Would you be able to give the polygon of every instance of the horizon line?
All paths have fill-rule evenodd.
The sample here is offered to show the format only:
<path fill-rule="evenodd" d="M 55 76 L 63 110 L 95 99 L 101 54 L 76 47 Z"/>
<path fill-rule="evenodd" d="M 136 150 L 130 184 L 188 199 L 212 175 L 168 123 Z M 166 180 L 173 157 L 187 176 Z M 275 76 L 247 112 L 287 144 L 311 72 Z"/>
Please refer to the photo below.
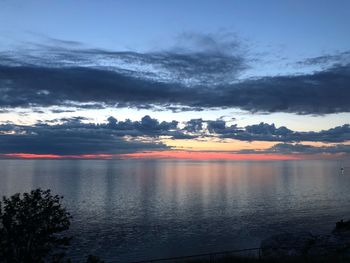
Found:
<path fill-rule="evenodd" d="M 330 154 L 285 154 L 263 153 L 243 153 L 221 152 L 199 151 L 145 151 L 145 152 L 111 154 L 90 154 L 70 155 L 48 154 L 18 153 L 0 154 L 0 159 L 51 159 L 62 160 L 67 159 L 74 160 L 85 159 L 108 160 L 147 159 L 165 159 L 188 160 L 248 160 L 256 160 L 265 161 L 276 160 L 298 160 L 337 159 L 345 156 L 342 155 Z"/>

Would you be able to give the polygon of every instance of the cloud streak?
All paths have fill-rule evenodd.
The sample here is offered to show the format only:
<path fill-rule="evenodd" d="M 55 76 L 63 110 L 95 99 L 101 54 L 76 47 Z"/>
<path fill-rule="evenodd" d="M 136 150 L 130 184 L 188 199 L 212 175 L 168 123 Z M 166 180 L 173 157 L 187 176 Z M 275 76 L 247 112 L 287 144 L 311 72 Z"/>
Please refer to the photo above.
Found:
<path fill-rule="evenodd" d="M 297 154 L 316 155 L 324 154 L 329 155 L 329 154 L 334 155 L 341 155 L 350 156 L 350 145 L 341 144 L 328 146 L 318 146 L 320 147 L 305 144 L 301 144 L 297 143 L 298 144 L 284 143 L 279 143 L 266 150 L 242 150 L 238 153 L 247 154 L 278 154 L 293 155 Z"/>

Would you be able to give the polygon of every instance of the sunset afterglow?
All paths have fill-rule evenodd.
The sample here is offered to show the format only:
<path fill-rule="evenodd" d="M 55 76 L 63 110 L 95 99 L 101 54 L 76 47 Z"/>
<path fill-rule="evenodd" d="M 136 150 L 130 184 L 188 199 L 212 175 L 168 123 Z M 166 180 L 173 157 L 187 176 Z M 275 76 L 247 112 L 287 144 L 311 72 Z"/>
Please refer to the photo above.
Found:
<path fill-rule="evenodd" d="M 323 18 L 316 21 L 325 33 L 316 36 L 308 13 L 302 14 L 299 27 L 306 31 L 295 31 L 294 19 L 285 24 L 285 30 L 279 30 L 276 26 L 280 21 L 260 30 L 248 26 L 239 12 L 235 15 L 228 11 L 215 15 L 208 11 L 217 8 L 213 3 L 203 6 L 203 16 L 213 16 L 214 27 L 207 20 L 198 24 L 192 14 L 202 7 L 196 4 L 188 9 L 180 7 L 185 23 L 177 25 L 167 21 L 179 7 L 158 2 L 159 9 L 151 19 L 143 11 L 142 4 L 130 5 L 138 14 L 132 22 L 124 13 L 111 17 L 108 10 L 96 3 L 86 8 L 92 12 L 99 10 L 107 15 L 91 24 L 88 32 L 82 25 L 68 22 L 77 19 L 63 10 L 73 10 L 70 3 L 55 6 L 64 13 L 52 14 L 55 21 L 42 23 L 38 14 L 47 14 L 48 4 L 20 4 L 29 8 L 16 8 L 5 1 L 0 6 L 2 21 L 6 34 L 0 34 L 0 157 L 5 158 L 47 158 L 56 159 L 91 158 L 104 159 L 123 158 L 164 158 L 246 160 L 257 160 L 347 158 L 350 153 L 350 115 L 349 34 L 343 26 L 346 22 L 333 21 L 331 27 Z M 260 3 L 254 17 L 260 21 L 269 21 L 260 10 L 278 15 L 278 4 L 267 9 Z M 250 17 L 250 5 L 229 3 L 227 10 L 241 10 Z M 28 25 L 16 28 L 22 16 L 27 17 Z M 124 4 L 114 2 L 112 10 L 123 10 Z M 78 15 L 82 20 L 91 18 L 84 13 Z"/>

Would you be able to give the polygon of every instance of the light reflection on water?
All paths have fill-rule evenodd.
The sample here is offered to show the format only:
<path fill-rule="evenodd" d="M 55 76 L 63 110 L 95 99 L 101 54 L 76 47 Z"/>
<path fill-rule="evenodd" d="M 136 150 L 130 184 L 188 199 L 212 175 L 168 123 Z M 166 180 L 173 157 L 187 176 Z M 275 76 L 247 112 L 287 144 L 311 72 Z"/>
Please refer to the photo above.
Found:
<path fill-rule="evenodd" d="M 0 195 L 8 195 L 18 192 L 28 191 L 38 187 L 52 189 L 54 193 L 65 196 L 64 202 L 74 217 L 70 231 L 74 238 L 73 248 L 69 253 L 77 259 L 89 254 L 99 255 L 107 261 L 123 261 L 201 253 L 205 252 L 259 246 L 260 240 L 272 234 L 288 231 L 311 230 L 317 232 L 329 232 L 338 219 L 350 217 L 350 164 L 338 161 L 283 161 L 261 162 L 205 161 L 147 161 L 126 160 L 122 161 L 84 160 L 0 160 Z M 340 166 L 345 166 L 344 175 L 340 174 Z"/>

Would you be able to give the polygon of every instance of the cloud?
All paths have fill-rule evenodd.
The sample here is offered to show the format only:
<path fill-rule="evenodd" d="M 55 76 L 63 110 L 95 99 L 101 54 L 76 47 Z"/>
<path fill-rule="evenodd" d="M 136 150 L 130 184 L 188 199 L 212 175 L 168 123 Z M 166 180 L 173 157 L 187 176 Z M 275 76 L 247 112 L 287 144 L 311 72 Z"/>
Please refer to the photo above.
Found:
<path fill-rule="evenodd" d="M 226 122 L 223 120 L 217 119 L 219 120 L 211 121 L 207 121 L 207 128 L 210 133 L 214 133 L 223 135 L 228 134 L 232 134 L 241 131 L 241 129 L 239 129 L 238 130 L 237 125 L 226 126 Z"/>
<path fill-rule="evenodd" d="M 271 151 L 276 152 L 288 154 L 291 153 L 305 153 L 310 154 L 329 153 L 333 154 L 340 153 L 345 153 L 349 154 L 350 152 L 350 145 L 338 144 L 339 145 L 318 147 L 309 145 L 297 144 L 281 144 L 283 143 L 275 145 L 271 149 Z"/>
<path fill-rule="evenodd" d="M 350 125 L 348 124 L 330 129 L 317 132 L 301 132 L 293 131 L 285 127 L 277 127 L 273 124 L 262 123 L 241 128 L 236 125 L 227 126 L 224 120 L 209 121 L 200 119 L 194 119 L 186 122 L 184 128 L 180 128 L 177 121 L 160 121 L 147 115 L 138 121 L 132 121 L 128 119 L 124 121 L 119 121 L 111 115 L 105 123 L 91 123 L 89 118 L 81 117 L 60 118 L 47 121 L 40 121 L 33 125 L 29 126 L 6 123 L 0 125 L 0 154 L 19 153 L 68 155 L 130 153 L 144 151 L 170 149 L 165 144 L 161 143 L 161 138 L 184 139 L 210 138 L 225 139 L 230 138 L 245 141 L 269 141 L 282 142 L 267 150 L 267 152 L 292 153 L 296 152 L 317 153 L 321 150 L 328 153 L 335 153 L 342 152 L 348 149 L 347 145 L 332 146 L 314 149 L 299 142 L 311 141 L 329 143 L 341 143 L 350 141 Z M 296 145 L 289 142 L 298 142 Z M 258 153 L 262 151 L 252 151 Z M 240 153 L 249 153 L 244 151 Z"/>
<path fill-rule="evenodd" d="M 72 68 L 77 67 L 100 69 L 112 71 L 133 76 L 164 82 L 178 82 L 184 84 L 192 84 L 206 82 L 212 84 L 222 81 L 233 80 L 244 70 L 248 68 L 247 58 L 243 54 L 244 52 L 241 44 L 235 35 L 230 34 L 200 34 L 187 32 L 179 36 L 177 44 L 170 49 L 147 52 L 143 53 L 127 51 L 111 51 L 99 49 L 84 48 L 84 45 L 78 42 L 48 38 L 45 44 L 26 43 L 26 47 L 15 51 L 7 52 L 0 52 L 1 64 L 12 66 L 31 66 L 47 68 Z"/>
<path fill-rule="evenodd" d="M 179 129 L 177 121 L 161 122 L 146 115 L 139 121 L 130 121 L 132 120 L 119 121 L 113 117 L 109 117 L 106 123 L 98 124 L 86 122 L 90 119 L 83 117 L 62 118 L 44 122 L 39 122 L 31 126 L 17 125 L 9 123 L 0 125 L 0 154 L 17 153 L 46 154 L 72 155 L 89 154 L 104 154 L 127 153 L 149 150 L 159 150 L 170 149 L 159 141 L 159 137 L 164 136 L 171 138 L 182 139 L 194 138 L 193 136 L 185 134 Z"/>
<path fill-rule="evenodd" d="M 112 71 L 88 68 L 51 68 L 29 67 L 14 67 L 0 66 L 0 107 L 61 106 L 103 107 L 104 105 L 124 107 L 147 108 L 157 105 L 167 108 L 175 105 L 184 106 L 195 109 L 212 108 L 239 108 L 253 112 L 287 112 L 301 114 L 323 114 L 350 111 L 350 90 L 349 86 L 350 80 L 350 65 L 348 65 L 309 75 L 272 77 L 253 80 L 247 80 L 236 84 L 213 86 L 202 86 L 188 87 L 175 83 L 165 83 L 128 76 Z"/>
<path fill-rule="evenodd" d="M 211 102 L 212 106 L 217 106 L 222 105 L 236 107 L 253 112 L 285 112 L 301 114 L 323 114 L 341 112 L 350 112 L 350 91 L 349 87 L 350 77 L 350 64 L 343 66 L 335 66 L 329 69 L 311 74 L 284 76 L 268 77 L 252 80 L 247 80 L 240 83 L 221 87 L 222 96 L 213 97 Z"/>
<path fill-rule="evenodd" d="M 191 119 L 191 120 L 186 122 L 186 124 L 184 128 L 184 130 L 189 132 L 192 133 L 197 133 L 202 131 L 203 129 L 203 125 L 204 121 L 200 118 L 198 119 Z"/>
<path fill-rule="evenodd" d="M 151 104 L 166 106 L 173 103 L 178 104 L 182 101 L 188 101 L 183 105 L 191 103 L 189 97 L 199 91 L 190 89 L 183 89 L 182 85 L 169 84 L 147 80 L 126 76 L 116 72 L 89 68 L 51 68 L 29 67 L 0 67 L 0 107 L 16 107 L 49 106 L 55 105 L 64 106 L 66 105 L 79 107 L 83 104 L 95 102 L 101 105 L 107 104 L 111 106 L 146 108 Z"/>
<path fill-rule="evenodd" d="M 49 110 L 53 113 L 64 113 L 71 112 L 75 112 L 75 110 L 71 109 L 51 109 L 53 110 Z"/>
<path fill-rule="evenodd" d="M 106 127 L 112 130 L 116 134 L 120 136 L 134 136 L 132 137 L 143 136 L 154 137 L 165 136 L 169 137 L 173 139 L 188 139 L 196 137 L 182 132 L 178 127 L 178 122 L 173 120 L 168 122 L 164 121 L 160 122 L 156 119 L 149 117 L 151 116 L 146 115 L 139 121 L 132 121 L 128 119 L 125 121 L 119 121 L 112 116 L 108 118 L 108 122 Z M 100 123 L 99 127 L 104 127 L 104 125 Z"/>
<path fill-rule="evenodd" d="M 4 134 L 0 135 L 1 148 L 0 151 L 1 154 L 16 153 L 48 154 L 69 155 L 94 154 L 104 154 L 127 153 L 148 150 L 163 150 L 168 148 L 164 144 L 158 143 L 153 143 L 137 141 L 127 141 L 109 134 L 105 134 L 98 131 L 93 132 L 90 130 L 85 129 L 80 131 L 74 130 L 72 131 L 66 130 L 55 133 L 54 131 L 42 130 L 37 134 L 32 134 L 14 135 Z"/>
<path fill-rule="evenodd" d="M 213 120 L 193 119 L 187 122 L 183 130 L 199 136 L 207 135 L 208 136 L 215 136 L 222 139 L 229 138 L 244 141 L 265 141 L 288 142 L 300 142 L 305 141 L 331 143 L 337 143 L 350 141 L 350 125 L 346 124 L 332 128 L 327 130 L 302 132 L 298 131 L 294 131 L 284 126 L 276 127 L 274 123 L 270 124 L 262 122 L 258 124 L 250 125 L 243 127 L 239 127 L 235 124 L 227 125 L 226 121 L 221 119 Z"/>
<path fill-rule="evenodd" d="M 248 125 L 244 127 L 240 127 L 236 124 L 227 125 L 227 124 L 223 119 L 213 120 L 193 119 L 185 123 L 184 131 L 189 132 L 194 136 L 198 136 L 199 137 L 205 135 L 210 136 L 216 136 L 223 139 L 228 138 L 244 141 L 265 141 L 288 142 L 312 142 L 335 143 L 350 142 L 350 124 L 346 124 L 325 130 L 317 131 L 310 131 L 304 132 L 298 131 L 294 131 L 284 126 L 276 127 L 276 125 L 262 122 L 258 124 Z"/>
<path fill-rule="evenodd" d="M 133 137 L 142 134 L 141 129 L 146 128 L 148 136 L 155 136 L 162 133 L 167 123 L 160 124 L 156 122 L 155 126 L 150 127 L 141 122 L 130 122 L 131 126 L 127 129 L 122 130 L 121 127 L 111 127 L 111 117 L 109 123 L 99 125 L 80 122 L 87 119 L 79 117 L 75 118 L 66 118 L 55 120 L 61 122 L 61 124 L 48 125 L 47 123 L 38 123 L 33 126 L 23 126 L 11 124 L 4 124 L 0 126 L 0 142 L 1 146 L 0 150 L 0 154 L 17 153 L 46 154 L 73 155 L 88 154 L 104 154 L 127 153 L 148 150 L 163 150 L 169 148 L 156 140 L 152 140 L 144 141 L 140 139 L 135 139 L 131 140 L 124 137 L 128 135 Z M 126 128 L 128 122 L 118 122 L 118 125 Z M 140 124 L 140 128 L 135 126 Z"/>
<path fill-rule="evenodd" d="M 350 60 L 350 51 L 346 51 L 335 54 L 330 54 L 314 57 L 306 59 L 302 61 L 297 62 L 297 64 L 302 65 L 327 65 L 336 63 L 341 64 L 348 64 Z"/>
<path fill-rule="evenodd" d="M 117 52 L 95 49 L 83 49 L 81 45 L 72 43 L 73 47 L 68 48 L 69 42 L 51 41 L 59 46 L 37 46 L 31 49 L 14 52 L 0 52 L 0 108 L 45 106 L 92 108 L 119 107 L 130 107 L 142 109 L 170 109 L 174 111 L 199 110 L 214 108 L 237 108 L 251 112 L 267 113 L 280 112 L 303 114 L 324 114 L 344 112 L 350 112 L 350 63 L 342 58 L 347 54 L 323 56 L 304 63 L 330 60 L 335 61 L 339 59 L 343 63 L 333 63 L 330 67 L 311 73 L 295 75 L 273 76 L 243 79 L 238 77 L 249 67 L 250 58 L 240 49 L 241 43 L 232 37 L 209 35 L 186 34 L 182 37 L 191 43 L 189 48 L 185 45 L 164 51 L 143 53 L 133 52 Z"/>
<path fill-rule="evenodd" d="M 336 143 L 350 141 L 350 125 L 346 124 L 326 130 L 322 130 L 318 132 L 311 131 L 305 132 L 294 131 L 282 126 L 277 128 L 274 124 L 269 124 L 261 122 L 260 124 L 250 125 L 243 128 L 240 128 L 235 125 L 227 126 L 225 122 L 221 120 L 215 121 L 208 121 L 208 131 L 211 133 L 218 134 L 222 138 L 230 138 L 245 141 L 268 141 L 291 142 L 310 141 L 315 142 Z"/>
<path fill-rule="evenodd" d="M 252 153 L 271 154 L 275 153 L 282 154 L 350 154 L 350 145 L 341 144 L 329 146 L 321 146 L 319 147 L 310 145 L 302 144 L 279 143 L 266 150 L 242 150 L 238 152 L 243 153 Z"/>
<path fill-rule="evenodd" d="M 241 73 L 249 67 L 247 57 L 243 55 L 243 45 L 238 39 L 236 35 L 230 33 L 208 34 L 200 34 L 192 32 L 185 32 L 178 36 L 176 45 L 168 51 L 162 52 L 158 52 L 149 54 L 150 61 L 169 71 L 174 79 L 179 82 L 185 79 L 187 83 L 194 83 L 199 84 L 205 82 L 209 84 L 216 84 L 234 80 Z"/>

